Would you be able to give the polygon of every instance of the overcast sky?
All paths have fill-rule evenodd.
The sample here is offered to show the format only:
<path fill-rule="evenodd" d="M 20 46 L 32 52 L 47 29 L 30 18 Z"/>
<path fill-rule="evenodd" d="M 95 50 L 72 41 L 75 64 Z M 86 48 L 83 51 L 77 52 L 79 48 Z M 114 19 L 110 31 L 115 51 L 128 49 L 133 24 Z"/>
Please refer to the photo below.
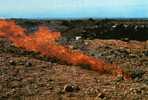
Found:
<path fill-rule="evenodd" d="M 26 18 L 83 18 L 85 17 L 90 18 L 88 17 L 97 18 L 114 18 L 118 17 L 123 18 L 148 18 L 148 0 L 0 0 L 0 17 Z"/>

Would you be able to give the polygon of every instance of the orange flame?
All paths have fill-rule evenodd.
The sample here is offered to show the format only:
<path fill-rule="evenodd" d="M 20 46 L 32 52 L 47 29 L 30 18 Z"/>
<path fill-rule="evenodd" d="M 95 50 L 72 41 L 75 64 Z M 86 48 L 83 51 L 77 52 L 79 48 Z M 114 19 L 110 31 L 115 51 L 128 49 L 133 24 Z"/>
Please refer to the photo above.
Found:
<path fill-rule="evenodd" d="M 108 64 L 106 64 L 104 60 L 93 58 L 95 57 L 88 56 L 80 52 L 73 51 L 68 48 L 65 47 L 56 43 L 56 39 L 57 41 L 61 36 L 59 32 L 54 32 L 47 29 L 49 28 L 45 27 L 39 27 L 38 31 L 34 32 L 35 33 L 31 35 L 27 35 L 25 29 L 19 26 L 13 21 L 0 20 L 0 37 L 7 38 L 17 47 L 20 47 L 25 49 L 29 51 L 39 52 L 43 55 L 53 58 L 57 58 L 58 59 L 62 62 L 64 62 L 68 64 L 77 65 L 85 64 L 89 65 L 91 69 L 96 71 L 104 73 L 105 72 L 112 73 L 118 75 L 123 75 L 124 74 L 122 69 L 116 65 Z"/>

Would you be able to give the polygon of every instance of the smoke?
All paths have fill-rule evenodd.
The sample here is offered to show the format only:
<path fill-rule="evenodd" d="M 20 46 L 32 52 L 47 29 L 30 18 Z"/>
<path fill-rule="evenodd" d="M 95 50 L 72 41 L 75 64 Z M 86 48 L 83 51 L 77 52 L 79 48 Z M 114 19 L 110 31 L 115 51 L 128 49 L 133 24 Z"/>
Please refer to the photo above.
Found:
<path fill-rule="evenodd" d="M 106 62 L 101 59 L 97 59 L 93 57 L 83 54 L 84 53 L 74 51 L 61 45 L 56 42 L 60 37 L 61 39 L 61 34 L 58 32 L 54 32 L 49 30 L 47 27 L 42 26 L 41 25 L 37 31 L 30 35 L 26 34 L 26 29 L 23 28 L 18 25 L 13 21 L 0 20 L 0 37 L 5 38 L 6 38 L 13 43 L 16 47 L 26 49 L 24 50 L 38 52 L 45 56 L 47 56 L 51 58 L 55 58 L 59 60 L 60 62 L 65 63 L 71 65 L 89 65 L 90 69 L 97 71 L 101 73 L 111 73 L 115 75 L 118 75 L 123 76 L 124 74 L 123 70 L 119 67 L 116 65 L 111 64 L 107 64 Z"/>

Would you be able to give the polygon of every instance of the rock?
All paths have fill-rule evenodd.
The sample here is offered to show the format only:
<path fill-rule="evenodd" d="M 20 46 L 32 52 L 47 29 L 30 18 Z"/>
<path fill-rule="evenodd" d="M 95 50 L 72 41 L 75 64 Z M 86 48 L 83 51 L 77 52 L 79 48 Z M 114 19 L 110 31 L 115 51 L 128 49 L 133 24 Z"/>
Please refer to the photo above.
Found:
<path fill-rule="evenodd" d="M 13 60 L 9 60 L 9 64 L 14 65 L 16 65 L 16 62 Z"/>
<path fill-rule="evenodd" d="M 12 80 L 11 85 L 12 88 L 17 87 L 20 85 L 19 82 L 20 81 L 13 81 Z"/>
<path fill-rule="evenodd" d="M 81 64 L 78 66 L 80 66 L 84 69 L 86 69 L 90 70 L 91 68 L 89 64 Z"/>
<path fill-rule="evenodd" d="M 64 90 L 60 88 L 56 88 L 57 94 L 61 95 L 66 93 L 65 92 Z M 52 89 L 51 88 L 51 90 L 52 90 Z"/>
<path fill-rule="evenodd" d="M 131 77 L 134 79 L 138 79 L 142 78 L 142 77 L 144 73 L 144 71 L 143 70 L 139 70 L 137 69 L 131 72 Z"/>
<path fill-rule="evenodd" d="M 144 56 L 148 56 L 148 51 L 145 51 L 143 52 Z"/>
<path fill-rule="evenodd" d="M 32 63 L 30 62 L 26 62 L 25 65 L 27 67 L 31 67 L 32 65 Z"/>
<path fill-rule="evenodd" d="M 105 94 L 104 93 L 99 93 L 97 97 L 101 98 L 102 100 L 105 96 Z"/>
<path fill-rule="evenodd" d="M 118 76 L 115 80 L 115 82 L 120 82 L 124 80 L 125 79 L 121 76 Z"/>
<path fill-rule="evenodd" d="M 99 94 L 100 92 L 101 91 L 95 88 L 90 87 L 85 91 L 85 95 L 86 94 L 90 96 L 98 96 L 98 92 Z"/>
<path fill-rule="evenodd" d="M 148 79 L 146 79 L 142 82 L 144 82 L 144 84 L 148 85 Z"/>
<path fill-rule="evenodd" d="M 75 84 L 66 84 L 64 87 L 64 91 L 67 92 L 76 92 L 80 90 L 79 86 Z"/>
<path fill-rule="evenodd" d="M 129 57 L 132 58 L 137 58 L 137 55 L 135 54 L 129 54 Z"/>
<path fill-rule="evenodd" d="M 129 38 L 125 37 L 127 38 L 123 38 L 122 40 L 128 42 L 129 40 Z"/>
<path fill-rule="evenodd" d="M 58 44 L 59 43 L 63 45 L 65 45 L 68 41 L 69 40 L 65 37 L 61 38 L 58 40 Z"/>
<path fill-rule="evenodd" d="M 78 40 L 82 38 L 81 36 L 77 36 L 76 35 L 75 40 Z"/>
<path fill-rule="evenodd" d="M 130 92 L 133 94 L 141 94 L 142 93 L 142 89 L 139 87 L 135 88 L 130 88 Z"/>

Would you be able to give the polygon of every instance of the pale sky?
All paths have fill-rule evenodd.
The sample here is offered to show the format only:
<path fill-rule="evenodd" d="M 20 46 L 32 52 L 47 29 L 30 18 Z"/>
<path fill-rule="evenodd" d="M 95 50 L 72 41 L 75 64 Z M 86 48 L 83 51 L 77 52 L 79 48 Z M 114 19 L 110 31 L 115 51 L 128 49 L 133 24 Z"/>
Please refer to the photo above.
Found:
<path fill-rule="evenodd" d="M 19 18 L 91 18 L 89 17 L 96 18 L 148 18 L 148 0 L 0 0 L 0 17 Z"/>

